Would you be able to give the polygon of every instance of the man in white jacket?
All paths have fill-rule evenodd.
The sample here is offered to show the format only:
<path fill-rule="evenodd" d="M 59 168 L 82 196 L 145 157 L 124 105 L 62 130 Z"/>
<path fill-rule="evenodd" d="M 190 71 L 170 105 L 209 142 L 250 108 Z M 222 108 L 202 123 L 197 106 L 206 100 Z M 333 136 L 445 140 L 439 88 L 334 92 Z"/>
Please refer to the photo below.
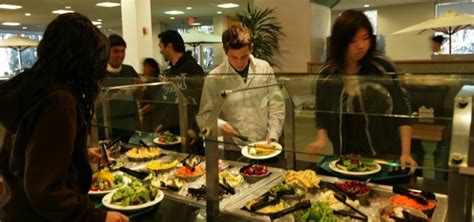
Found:
<path fill-rule="evenodd" d="M 277 83 L 275 78 L 273 69 L 266 61 L 255 58 L 251 54 L 252 38 L 249 30 L 241 26 L 232 26 L 223 33 L 222 40 L 227 59 L 209 73 L 206 77 L 201 98 L 200 110 L 196 118 L 198 125 L 202 129 L 211 111 L 217 102 L 222 91 L 229 90 L 241 89 Z M 226 142 L 236 142 L 235 137 L 240 134 L 249 137 L 249 142 L 265 140 L 269 142 L 277 142 L 281 134 L 285 115 L 285 109 L 282 95 L 278 86 L 262 88 L 244 91 L 232 94 L 227 97 L 218 120 L 218 127 Z"/>

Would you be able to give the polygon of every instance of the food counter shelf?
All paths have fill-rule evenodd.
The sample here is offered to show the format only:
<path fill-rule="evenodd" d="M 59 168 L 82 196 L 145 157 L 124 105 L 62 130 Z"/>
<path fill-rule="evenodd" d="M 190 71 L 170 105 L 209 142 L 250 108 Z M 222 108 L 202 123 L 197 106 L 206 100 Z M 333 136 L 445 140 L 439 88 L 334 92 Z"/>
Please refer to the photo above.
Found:
<path fill-rule="evenodd" d="M 282 169 L 271 167 L 267 167 L 269 175 L 253 183 L 249 183 L 244 180 L 243 183 L 237 186 L 235 190 L 236 194 L 224 197 L 219 204 L 221 211 L 228 205 L 232 205 L 236 202 L 243 199 L 247 199 L 247 197 L 256 191 L 261 189 L 265 190 L 270 184 L 273 184 L 275 180 L 281 180 L 284 170 Z M 186 183 L 185 188 L 177 192 L 166 189 L 160 189 L 165 193 L 165 198 L 190 205 L 195 207 L 202 208 L 206 206 L 206 200 L 203 198 L 198 200 L 196 197 L 191 197 L 186 190 L 189 187 L 197 188 L 206 183 L 205 175 L 195 181 Z M 232 168 L 234 172 L 246 165 L 246 163 L 231 161 L 225 161 L 229 163 L 228 171 Z M 169 156 L 175 156 L 179 159 L 186 158 L 187 154 L 163 150 L 164 157 Z M 146 169 L 146 163 L 142 163 L 138 164 L 127 164 L 127 166 L 139 171 Z M 173 170 L 167 174 L 174 174 Z M 157 176 L 164 173 L 156 173 Z M 204 157 L 199 157 L 203 160 L 204 160 Z M 160 160 L 162 157 L 157 160 Z"/>
<path fill-rule="evenodd" d="M 249 201 L 262 196 L 266 193 L 273 187 L 279 184 L 284 179 L 280 178 L 273 181 L 266 186 L 251 193 L 247 196 L 232 204 L 227 205 L 224 209 L 224 213 L 251 221 L 271 221 L 269 216 L 255 214 L 243 209 Z M 369 200 L 370 206 L 365 206 L 359 205 L 358 209 L 369 217 L 369 221 L 380 221 L 380 210 L 387 204 L 390 197 L 393 196 L 392 186 L 374 184 L 370 183 L 368 185 L 371 187 L 371 191 Z M 446 221 L 447 211 L 447 195 L 439 194 L 435 194 L 437 200 L 437 204 L 430 221 Z M 316 194 L 327 190 L 327 182 L 331 183 L 347 181 L 336 177 L 324 176 L 319 175 L 321 178 L 320 188 L 314 194 L 305 196 L 311 200 L 314 200 Z M 292 214 L 289 214 L 276 220 L 280 221 L 296 221 Z M 356 220 L 351 220 L 346 217 L 348 221 L 358 221 Z"/>

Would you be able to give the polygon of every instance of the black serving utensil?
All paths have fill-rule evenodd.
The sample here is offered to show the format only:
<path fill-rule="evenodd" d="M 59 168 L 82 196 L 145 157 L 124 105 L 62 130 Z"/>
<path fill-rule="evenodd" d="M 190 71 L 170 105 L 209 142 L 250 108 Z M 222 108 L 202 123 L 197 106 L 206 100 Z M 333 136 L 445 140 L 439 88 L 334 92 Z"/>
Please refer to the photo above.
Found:
<path fill-rule="evenodd" d="M 305 200 L 303 201 L 298 203 L 293 206 L 290 207 L 285 209 L 278 212 L 273 213 L 268 215 L 271 219 L 272 220 L 285 216 L 285 215 L 299 210 L 303 210 L 311 207 L 311 203 L 310 200 Z"/>
<path fill-rule="evenodd" d="M 219 183 L 219 186 L 228 193 L 232 195 L 236 194 L 235 193 L 235 189 L 232 188 L 225 180 L 225 178 L 223 178 L 223 183 Z"/>
<path fill-rule="evenodd" d="M 350 218 L 363 221 L 367 221 L 367 218 L 365 218 L 361 216 L 355 215 L 350 212 L 342 210 L 337 210 L 339 211 L 333 211 L 333 213 L 338 215 L 350 217 Z"/>
<path fill-rule="evenodd" d="M 141 145 L 147 148 L 151 148 L 141 139 L 139 141 L 140 145 Z"/>
<path fill-rule="evenodd" d="M 414 194 L 416 192 L 413 192 L 407 189 L 396 186 L 393 186 L 393 190 L 392 188 L 393 193 L 400 194 L 404 196 L 408 197 L 414 200 L 418 203 L 423 205 L 427 205 L 428 203 L 427 198 L 423 196 L 421 196 Z"/>
<path fill-rule="evenodd" d="M 347 203 L 346 202 L 347 196 L 344 194 L 340 194 L 342 193 L 335 192 L 334 197 L 346 206 L 348 207 L 355 212 L 360 215 L 363 221 L 368 221 L 368 219 L 367 215 L 366 215 L 351 205 Z"/>
<path fill-rule="evenodd" d="M 101 169 L 105 168 L 109 168 L 110 170 L 110 157 L 109 159 L 108 153 L 106 148 L 106 144 L 102 144 L 100 145 L 101 155 L 101 159 L 99 167 Z"/>
<path fill-rule="evenodd" d="M 175 186 L 170 185 L 166 185 L 162 180 L 160 183 L 161 187 L 167 189 L 171 191 L 177 192 L 181 189 Z"/>
<path fill-rule="evenodd" d="M 357 195 L 353 193 L 347 192 L 341 189 L 336 185 L 333 183 L 328 182 L 327 185 L 328 188 L 332 190 L 336 193 L 340 193 L 339 194 L 347 196 L 349 199 L 353 200 L 357 200 Z"/>
<path fill-rule="evenodd" d="M 263 199 L 252 205 L 251 204 L 250 211 L 255 212 L 258 210 L 268 206 L 274 205 L 280 202 L 280 198 L 274 198 L 270 200 L 269 196 L 264 196 Z"/>
<path fill-rule="evenodd" d="M 118 137 L 116 138 L 111 141 L 106 145 L 106 149 L 108 149 L 116 144 L 121 141 L 120 137 Z"/>

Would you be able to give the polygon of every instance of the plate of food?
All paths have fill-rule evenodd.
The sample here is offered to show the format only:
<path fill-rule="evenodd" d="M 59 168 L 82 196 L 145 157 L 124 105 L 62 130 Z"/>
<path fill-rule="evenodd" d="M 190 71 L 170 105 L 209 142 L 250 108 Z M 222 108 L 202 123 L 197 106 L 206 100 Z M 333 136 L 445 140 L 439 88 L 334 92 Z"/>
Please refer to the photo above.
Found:
<path fill-rule="evenodd" d="M 269 143 L 266 141 L 259 141 L 261 142 L 256 142 L 248 144 L 247 146 L 243 146 L 241 150 L 241 154 L 246 157 L 250 159 L 267 159 L 272 158 L 278 155 L 282 152 L 282 145 L 276 142 L 273 142 Z"/>
<path fill-rule="evenodd" d="M 123 173 L 112 173 L 107 169 L 103 169 L 93 174 L 92 183 L 88 193 L 90 195 L 103 195 L 111 192 L 126 185 L 126 184 L 131 183 L 131 179 L 127 177 L 123 176 Z"/>
<path fill-rule="evenodd" d="M 165 197 L 162 191 L 152 186 L 144 186 L 140 181 L 134 181 L 128 185 L 114 191 L 104 196 L 102 200 L 102 204 L 106 207 L 114 210 L 123 211 L 135 211 L 147 208 L 156 205 Z"/>
<path fill-rule="evenodd" d="M 168 131 L 166 131 L 162 133 L 159 133 L 157 137 L 153 140 L 154 143 L 160 145 L 173 145 L 180 144 L 181 142 L 181 137 L 177 136 L 173 134 Z"/>
<path fill-rule="evenodd" d="M 381 170 L 381 166 L 373 160 L 361 158 L 357 156 L 352 155 L 350 156 L 341 158 L 341 159 L 334 160 L 329 163 L 329 168 L 333 171 L 346 175 L 355 176 L 364 176 L 371 175 L 377 173 Z"/>

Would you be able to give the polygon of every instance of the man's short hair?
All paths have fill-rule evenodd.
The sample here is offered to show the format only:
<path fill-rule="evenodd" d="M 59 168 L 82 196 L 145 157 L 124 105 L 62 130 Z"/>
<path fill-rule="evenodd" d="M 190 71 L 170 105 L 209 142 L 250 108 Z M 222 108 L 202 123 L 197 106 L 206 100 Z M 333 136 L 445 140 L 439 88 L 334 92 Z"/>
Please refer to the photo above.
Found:
<path fill-rule="evenodd" d="M 445 41 L 445 37 L 441 35 L 436 35 L 432 36 L 431 40 L 440 44 L 441 44 Z"/>
<path fill-rule="evenodd" d="M 230 49 L 240 49 L 247 46 L 250 47 L 252 46 L 252 36 L 249 29 L 245 27 L 241 26 L 233 25 L 225 31 L 222 36 L 222 41 L 225 52 L 226 52 Z"/>
<path fill-rule="evenodd" d="M 124 39 L 120 36 L 116 34 L 111 34 L 108 38 L 110 43 L 110 47 L 121 46 L 125 47 L 126 49 L 127 45 Z"/>
<path fill-rule="evenodd" d="M 175 30 L 167 30 L 165 31 L 160 33 L 158 36 L 160 40 L 165 47 L 170 43 L 172 43 L 172 46 L 173 48 L 176 52 L 185 53 L 185 48 L 184 41 L 180 34 Z"/>

